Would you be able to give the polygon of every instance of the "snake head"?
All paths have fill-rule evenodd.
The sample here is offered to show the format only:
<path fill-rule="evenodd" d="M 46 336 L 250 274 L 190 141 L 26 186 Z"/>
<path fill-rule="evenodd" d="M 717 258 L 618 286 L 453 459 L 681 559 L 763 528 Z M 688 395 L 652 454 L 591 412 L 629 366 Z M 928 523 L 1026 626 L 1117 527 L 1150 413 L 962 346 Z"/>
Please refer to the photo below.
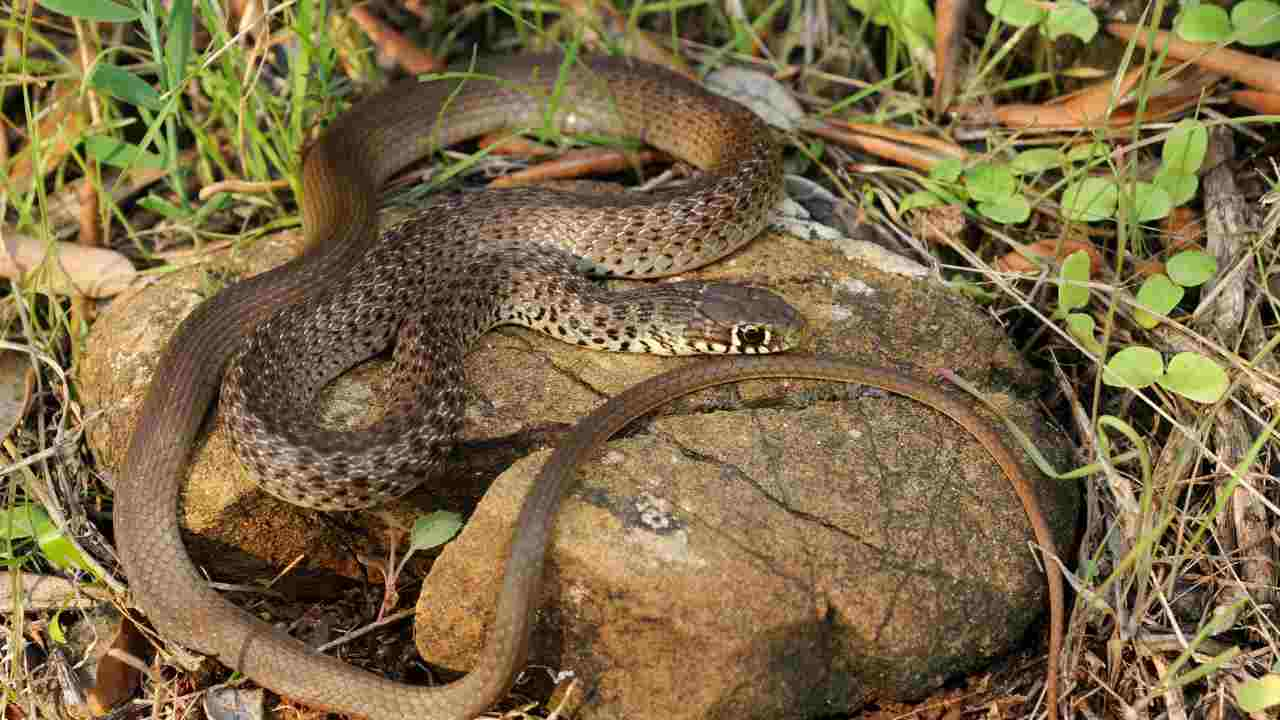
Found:
<path fill-rule="evenodd" d="M 766 354 L 784 351 L 796 347 L 803 337 L 806 324 L 799 311 L 776 294 L 764 289 L 724 283 L 703 283 L 693 319 L 685 326 L 685 339 L 698 353 L 735 354 Z"/>

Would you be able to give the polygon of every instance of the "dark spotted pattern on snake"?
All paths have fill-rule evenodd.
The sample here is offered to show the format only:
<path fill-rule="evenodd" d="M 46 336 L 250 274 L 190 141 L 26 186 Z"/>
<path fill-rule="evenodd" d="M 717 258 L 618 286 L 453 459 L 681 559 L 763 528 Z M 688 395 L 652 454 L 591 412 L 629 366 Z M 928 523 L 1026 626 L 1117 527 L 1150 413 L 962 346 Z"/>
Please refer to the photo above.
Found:
<path fill-rule="evenodd" d="M 166 636 L 210 654 L 269 688 L 314 706 L 372 718 L 472 718 L 500 699 L 524 660 L 532 612 L 553 514 L 578 465 L 628 420 L 693 389 L 749 377 L 812 377 L 873 385 L 910 396 L 956 419 L 992 452 L 1020 494 L 1042 549 L 1053 553 L 1052 541 L 1027 480 L 996 433 L 963 403 L 900 373 L 817 357 L 730 358 L 691 365 L 625 392 L 582 423 L 552 458 L 520 513 L 492 626 L 478 665 L 461 680 L 439 687 L 405 687 L 319 654 L 219 597 L 190 562 L 179 533 L 176 505 L 195 437 L 233 356 L 238 359 L 226 394 L 241 445 L 277 494 L 329 507 L 348 507 L 405 491 L 408 482 L 433 474 L 459 422 L 463 382 L 460 358 L 473 338 L 495 322 L 515 321 L 585 345 L 654 352 L 775 350 L 785 348 L 798 332 L 798 318 L 778 298 L 762 291 L 676 284 L 668 293 L 690 292 L 665 316 L 657 301 L 604 296 L 580 271 L 647 277 L 677 273 L 721 258 L 752 238 L 781 194 L 781 152 L 767 130 L 749 111 L 669 72 L 640 63 L 598 57 L 566 64 L 558 55 L 495 61 L 476 70 L 500 78 L 397 85 L 360 103 L 336 120 L 304 156 L 302 209 L 309 250 L 289 264 L 226 288 L 194 310 L 171 339 L 156 370 L 116 487 L 115 528 L 120 554 L 138 605 Z M 685 187 L 621 200 L 531 190 L 441 202 L 380 243 L 374 213 L 377 190 L 391 175 L 435 149 L 490 130 L 548 123 L 569 131 L 635 137 L 683 159 L 703 172 Z M 397 374 L 422 386 L 401 391 L 384 425 L 357 441 L 278 416 L 305 410 L 311 391 L 395 336 Z M 1061 578 L 1050 572 L 1051 661 L 1060 648 L 1062 607 Z M 401 249 L 395 233 L 436 239 L 419 249 Z M 357 479 L 335 490 L 327 478 L 354 472 Z M 400 320 L 390 315 L 407 307 L 417 311 Z M 1052 661 L 1048 693 L 1057 692 Z M 426 297 L 446 304 L 435 311 Z"/>

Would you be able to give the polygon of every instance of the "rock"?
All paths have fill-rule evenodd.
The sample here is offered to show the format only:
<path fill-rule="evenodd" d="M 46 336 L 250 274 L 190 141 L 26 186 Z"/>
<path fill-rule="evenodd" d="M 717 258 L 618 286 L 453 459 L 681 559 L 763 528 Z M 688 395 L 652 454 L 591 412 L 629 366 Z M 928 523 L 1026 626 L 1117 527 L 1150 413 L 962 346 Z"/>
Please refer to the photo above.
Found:
<path fill-rule="evenodd" d="M 835 712 L 874 697 L 917 696 L 1013 647 L 1044 607 L 1043 578 L 1027 548 L 1030 531 L 1017 500 L 985 454 L 957 425 L 911 401 L 853 390 L 838 384 L 758 381 L 709 390 L 674 403 L 591 466 L 560 514 L 531 660 L 575 671 L 593 688 L 580 717 L 773 715 Z M 546 455 L 535 451 L 606 398 L 660 371 L 696 360 L 588 352 L 516 328 L 487 334 L 469 358 L 468 450 L 448 486 L 415 492 L 397 507 L 470 510 L 485 495 L 461 537 L 448 547 L 426 584 L 416 627 L 430 661 L 459 670 L 468 666 L 500 575 L 515 500 Z M 769 286 L 795 304 L 814 326 L 806 350 L 848 356 L 870 363 L 908 362 L 925 369 L 948 367 L 990 391 L 1034 397 L 1038 381 L 994 326 L 963 299 L 925 278 L 920 268 L 870 246 L 834 250 L 830 242 L 771 234 L 711 268 L 684 276 Z M 361 578 L 365 571 L 351 552 L 382 558 L 381 537 L 359 528 L 381 526 L 379 512 L 338 516 L 348 531 L 259 492 L 232 457 L 216 412 L 195 459 L 182 510 L 192 556 L 216 577 L 244 583 L 268 577 L 300 557 L 290 579 L 321 572 Z M 159 350 L 176 324 L 209 291 L 207 268 L 168 274 L 147 290 L 117 298 L 94 326 L 79 373 L 86 408 L 100 412 L 89 439 L 105 471 L 118 467 Z M 322 413 L 338 425 L 359 425 L 376 416 L 387 363 L 374 360 L 337 382 L 320 401 Z M 298 249 L 290 238 L 276 238 L 251 247 L 252 265 L 235 257 L 218 272 L 237 277 L 278 264 Z M 1043 497 L 1064 542 L 1069 538 L 1077 497 L 1065 483 Z M 1043 448 L 1062 446 L 1042 431 L 1026 399 L 1002 403 Z"/>
<path fill-rule="evenodd" d="M 715 388 L 674 403 L 638 437 L 612 442 L 602 458 L 589 465 L 559 514 L 529 661 L 572 672 L 594 686 L 578 718 L 804 717 L 851 710 L 871 699 L 912 700 L 1014 648 L 1045 606 L 1044 578 L 1028 548 L 1032 530 L 1008 482 L 981 447 L 954 422 L 912 401 L 837 385 L 785 380 Z M 1003 335 L 966 302 L 869 244 L 838 249 L 773 235 L 750 249 L 752 267 L 770 268 L 770 286 L 796 304 L 815 325 L 811 349 L 881 364 L 905 357 L 922 368 L 950 368 L 975 381 L 1035 389 L 1034 376 L 1012 351 Z M 472 666 L 493 608 L 507 546 L 518 505 L 547 453 L 518 462 L 495 482 L 460 536 L 438 558 L 420 596 L 415 631 L 420 651 L 430 663 L 461 670 Z M 613 357 L 547 345 L 552 362 L 611 394 L 622 388 L 594 368 L 614 362 Z M 1040 494 L 1063 547 L 1071 537 L 1076 498 L 1073 485 L 1045 482 Z M 1002 406 L 1043 448 L 1066 449 L 1026 404 L 997 394 Z M 484 395 L 506 391 L 475 372 L 471 376 Z M 734 265 L 705 273 L 734 278 Z"/>

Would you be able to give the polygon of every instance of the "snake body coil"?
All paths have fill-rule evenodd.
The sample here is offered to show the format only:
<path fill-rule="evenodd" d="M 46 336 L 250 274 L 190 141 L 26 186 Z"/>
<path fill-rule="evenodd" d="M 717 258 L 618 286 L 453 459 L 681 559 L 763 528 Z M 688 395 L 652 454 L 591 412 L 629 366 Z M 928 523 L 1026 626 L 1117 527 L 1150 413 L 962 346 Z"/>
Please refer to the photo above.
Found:
<path fill-rule="evenodd" d="M 606 57 L 586 60 L 561 73 L 561 57 L 524 57 L 476 69 L 498 81 L 475 78 L 394 86 L 343 114 L 304 156 L 302 209 L 309 250 L 296 260 L 225 289 L 193 311 L 171 339 L 154 374 L 116 487 L 115 526 L 120 555 L 139 606 L 166 635 L 212 655 L 273 690 L 318 707 L 371 718 L 471 719 L 501 697 L 525 658 L 532 608 L 554 511 L 578 464 L 629 419 L 693 389 L 749 377 L 813 377 L 869 384 L 909 395 L 958 420 L 994 453 L 1022 498 L 1041 547 L 1051 553 L 1054 545 L 1025 478 L 996 434 L 965 406 L 928 386 L 893 372 L 812 358 L 739 358 L 677 370 L 624 393 L 584 421 L 553 457 L 520 514 L 494 622 L 477 668 L 453 684 L 428 688 L 399 685 L 326 657 L 238 609 L 210 589 L 184 551 L 176 513 L 181 483 L 200 424 L 233 357 L 224 398 L 236 443 L 275 494 L 318 507 L 355 507 L 401 493 L 435 471 L 462 418 L 462 356 L 475 336 L 497 323 L 515 321 L 590 347 L 657 352 L 767 352 L 789 346 L 801 326 L 793 310 L 768 293 L 727 286 L 676 283 L 645 297 L 601 295 L 580 271 L 647 278 L 680 272 L 721 258 L 755 236 L 781 193 L 781 152 L 761 122 L 741 107 L 655 67 Z M 617 200 L 539 191 L 492 194 L 434 204 L 421 218 L 377 242 L 375 192 L 391 175 L 434 149 L 492 130 L 548 123 L 566 131 L 635 137 L 703 169 L 703 175 L 682 189 Z M 302 414 L 313 390 L 397 336 L 397 371 L 419 387 L 397 398 L 388 420 L 357 440 L 285 418 Z M 1062 610 L 1061 579 L 1049 573 L 1053 621 L 1051 660 L 1058 655 Z M 436 235 L 425 245 L 397 242 L 396 233 Z M 287 353 L 307 358 L 300 368 L 286 367 L 278 358 Z M 325 480 L 336 468 L 355 481 L 334 485 Z M 408 307 L 416 312 L 402 322 L 390 316 Z M 1051 661 L 1049 694 L 1057 692 Z"/>

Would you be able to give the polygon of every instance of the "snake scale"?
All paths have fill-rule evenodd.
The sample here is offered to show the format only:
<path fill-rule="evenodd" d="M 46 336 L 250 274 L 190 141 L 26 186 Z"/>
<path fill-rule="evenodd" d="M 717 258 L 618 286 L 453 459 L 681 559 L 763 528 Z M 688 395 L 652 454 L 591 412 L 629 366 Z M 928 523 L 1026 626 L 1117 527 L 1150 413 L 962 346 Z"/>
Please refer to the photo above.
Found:
<path fill-rule="evenodd" d="M 137 604 L 166 636 L 211 655 L 277 692 L 316 707 L 370 718 L 467 719 L 484 711 L 503 695 L 523 662 L 554 511 L 580 465 L 626 423 L 673 399 L 705 387 L 752 378 L 809 378 L 863 384 L 905 395 L 945 413 L 978 438 L 1008 475 L 1045 554 L 1057 554 L 1028 479 L 999 435 L 965 401 L 901 372 L 827 358 L 791 355 L 710 359 L 670 371 L 619 394 L 581 422 L 551 457 L 520 511 L 492 626 L 477 666 L 461 679 L 439 687 L 402 686 L 323 655 L 230 604 L 210 588 L 185 552 L 176 511 L 185 470 L 202 422 L 232 364 L 223 393 L 236 443 L 273 493 L 319 507 L 353 507 L 401 492 L 435 473 L 461 421 L 462 359 L 471 340 L 495 323 L 516 322 L 588 347 L 651 352 L 765 353 L 790 347 L 802 326 L 794 310 L 768 292 L 724 285 L 689 283 L 660 284 L 657 296 L 605 296 L 584 274 L 650 277 L 677 273 L 721 258 L 755 236 L 781 193 L 781 149 L 751 112 L 667 71 L 626 59 L 590 58 L 568 63 L 559 55 L 521 57 L 476 68 L 484 76 L 396 85 L 364 100 L 339 117 L 304 154 L 302 212 L 308 248 L 298 259 L 233 285 L 200 304 L 181 324 L 160 358 L 116 485 L 114 523 L 119 553 Z M 376 192 L 392 175 L 437 148 L 496 129 L 546 124 L 566 131 L 637 138 L 697 166 L 702 175 L 680 189 L 612 198 L 541 191 L 490 192 L 441 201 L 379 242 L 375 213 Z M 304 409 L 313 389 L 395 338 L 397 374 L 418 384 L 395 398 L 387 419 L 355 441 L 279 415 Z M 1054 718 L 1063 621 L 1062 579 L 1049 571 L 1051 626 L 1047 687 L 1049 716 Z M 536 250 L 516 242 L 533 237 Z"/>

